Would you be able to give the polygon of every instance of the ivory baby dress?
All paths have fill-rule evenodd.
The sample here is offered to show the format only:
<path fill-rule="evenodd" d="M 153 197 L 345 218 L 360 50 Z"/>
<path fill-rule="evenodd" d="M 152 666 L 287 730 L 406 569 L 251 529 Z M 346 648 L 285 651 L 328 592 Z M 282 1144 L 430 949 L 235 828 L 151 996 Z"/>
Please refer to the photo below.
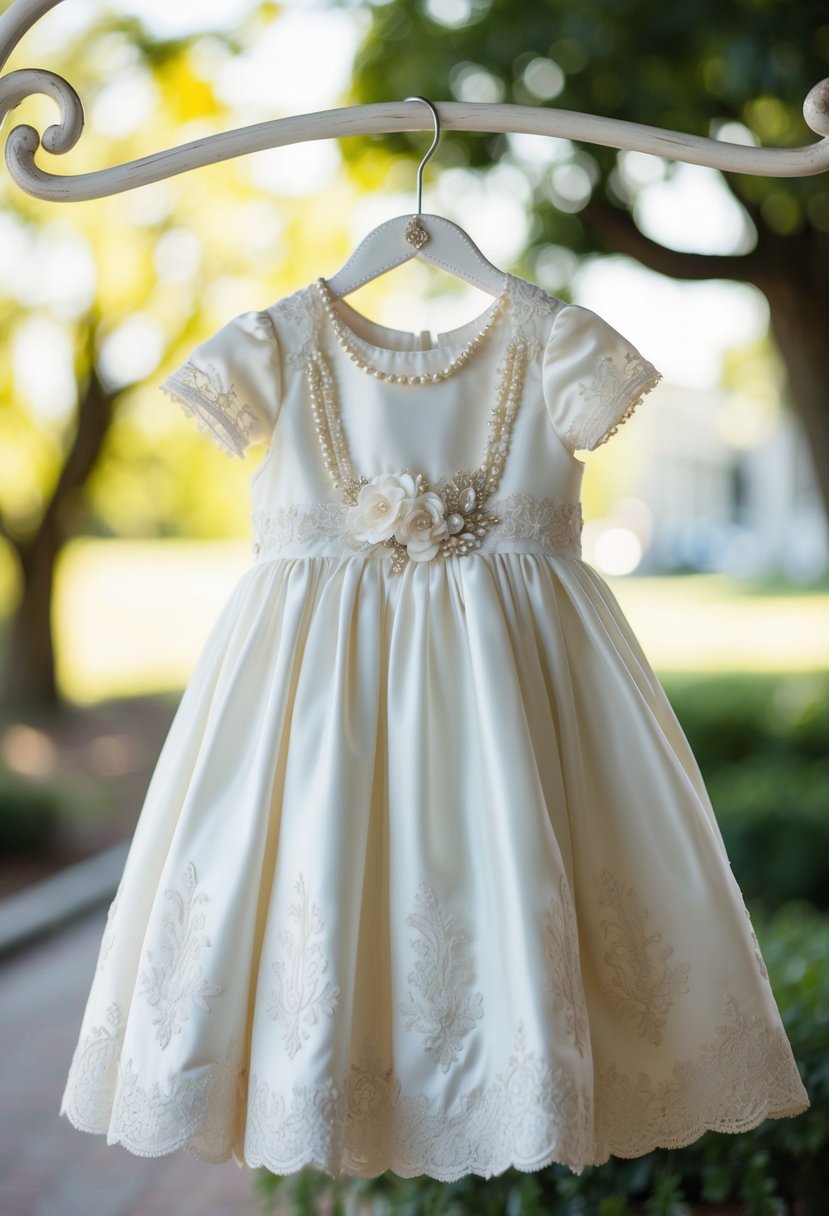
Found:
<path fill-rule="evenodd" d="M 269 448 L 251 478 L 253 556 L 211 629 L 164 742 L 106 926 L 60 1111 L 76 1126 L 148 1157 L 178 1149 L 286 1174 L 309 1164 L 332 1175 L 428 1175 L 445 1181 L 561 1162 L 573 1169 L 693 1141 L 709 1128 L 735 1132 L 806 1109 L 806 1095 L 697 764 L 668 700 L 609 587 L 580 554 L 582 461 L 573 454 L 605 443 L 661 374 L 600 316 L 508 274 L 502 293 L 477 320 L 432 338 L 372 323 L 317 281 L 262 310 L 241 314 L 200 345 L 162 387 L 231 455 L 263 442 Z"/>

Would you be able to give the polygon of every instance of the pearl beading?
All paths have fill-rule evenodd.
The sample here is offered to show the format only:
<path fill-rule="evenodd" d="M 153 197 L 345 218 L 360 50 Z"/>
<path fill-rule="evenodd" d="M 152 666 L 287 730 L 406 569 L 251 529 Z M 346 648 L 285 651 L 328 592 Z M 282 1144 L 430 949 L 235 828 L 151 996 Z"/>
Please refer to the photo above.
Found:
<path fill-rule="evenodd" d="M 369 363 L 358 350 L 349 331 L 336 314 L 333 305 L 333 297 L 325 280 L 321 276 L 316 282 L 323 306 L 339 343 L 357 367 L 379 379 L 390 383 L 410 385 L 422 385 L 439 382 L 447 379 L 461 369 L 483 342 L 502 310 L 507 294 L 506 286 L 496 299 L 493 309 L 485 324 L 454 359 L 446 367 L 431 373 L 416 374 L 394 373 L 388 372 Z"/>
<path fill-rule="evenodd" d="M 449 529 L 438 550 L 442 556 L 464 555 L 480 547 L 481 539 L 501 519 L 485 510 L 482 503 L 497 490 L 500 483 L 523 386 L 527 357 L 527 343 L 516 336 L 514 329 L 496 373 L 498 378 L 495 399 L 488 422 L 488 437 L 481 465 L 471 472 L 461 471 L 442 477 L 439 483 Z M 305 364 L 315 430 L 320 444 L 325 467 L 334 487 L 348 505 L 356 504 L 361 489 L 370 479 L 355 472 L 343 426 L 333 375 L 324 355 L 318 345 Z M 408 559 L 405 546 L 392 537 L 383 542 L 393 549 L 392 571 L 400 572 Z M 419 494 L 428 489 L 428 482 L 420 472 L 415 475 Z"/>

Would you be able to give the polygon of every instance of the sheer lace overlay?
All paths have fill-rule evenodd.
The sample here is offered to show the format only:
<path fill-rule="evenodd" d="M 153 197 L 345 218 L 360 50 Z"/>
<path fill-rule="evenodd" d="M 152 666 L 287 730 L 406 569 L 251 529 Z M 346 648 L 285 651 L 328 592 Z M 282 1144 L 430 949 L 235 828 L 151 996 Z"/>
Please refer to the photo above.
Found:
<path fill-rule="evenodd" d="M 203 371 L 189 361 L 159 388 L 182 407 L 183 412 L 194 420 L 198 429 L 216 440 L 221 451 L 228 457 L 243 457 L 247 438 L 254 419 L 250 409 L 238 401 L 235 387 L 216 372 Z"/>
<path fill-rule="evenodd" d="M 280 381 L 279 350 L 272 319 L 265 309 L 236 318 L 194 351 L 192 355 L 159 385 L 161 391 L 179 404 L 186 415 L 194 420 L 199 430 L 209 435 L 226 456 L 244 458 L 247 449 L 252 443 L 267 440 L 279 407 L 278 400 L 264 399 L 266 385 L 271 399 L 277 394 Z"/>

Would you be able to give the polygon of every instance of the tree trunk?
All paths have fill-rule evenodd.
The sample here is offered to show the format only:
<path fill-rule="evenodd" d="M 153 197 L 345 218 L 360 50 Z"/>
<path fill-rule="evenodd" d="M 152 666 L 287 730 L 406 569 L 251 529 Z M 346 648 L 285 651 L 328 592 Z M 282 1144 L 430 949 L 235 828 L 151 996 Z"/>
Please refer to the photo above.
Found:
<path fill-rule="evenodd" d="M 829 314 L 829 284 L 824 284 L 820 294 L 811 286 L 805 288 L 800 278 L 781 273 L 768 281 L 765 289 L 770 309 L 771 329 L 785 363 L 791 403 L 801 422 L 810 448 L 816 480 L 829 518 L 829 343 L 827 339 L 826 318 Z"/>
<path fill-rule="evenodd" d="M 51 615 L 52 597 L 55 563 L 63 541 L 55 527 L 42 525 L 33 539 L 26 547 L 17 550 L 22 579 L 22 594 L 10 624 L 3 677 L 2 700 L 4 705 L 19 708 L 55 708 L 60 706 L 60 698 L 56 682 Z"/>
<path fill-rule="evenodd" d="M 60 550 L 72 532 L 73 521 L 83 501 L 84 486 L 97 460 L 112 419 L 114 397 L 105 391 L 94 365 L 95 328 L 91 324 L 88 333 L 88 376 L 80 399 L 75 435 L 51 498 L 35 532 L 27 540 L 14 536 L 5 521 L 0 520 L 0 530 L 9 542 L 17 557 L 22 583 L 21 596 L 11 619 L 0 687 L 0 702 L 7 709 L 12 706 L 30 709 L 62 709 L 63 703 L 57 684 L 51 616 L 54 570 Z"/>

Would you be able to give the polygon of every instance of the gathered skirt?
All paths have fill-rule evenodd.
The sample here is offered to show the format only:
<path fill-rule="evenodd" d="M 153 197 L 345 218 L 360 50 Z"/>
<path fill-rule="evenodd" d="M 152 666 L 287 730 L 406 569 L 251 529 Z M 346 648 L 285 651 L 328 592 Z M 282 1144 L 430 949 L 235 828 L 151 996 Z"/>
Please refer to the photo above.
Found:
<path fill-rule="evenodd" d="M 229 1159 L 284 1175 L 310 1165 L 335 1176 L 426 1175 L 443 1180 L 563 1163 L 571 1169 L 689 1143 L 708 1129 L 736 1132 L 806 1109 L 808 1101 L 697 763 L 673 710 L 610 588 L 589 564 L 568 555 L 497 552 L 484 556 L 408 564 L 395 575 L 384 562 L 354 556 L 260 560 L 239 579 L 207 638 L 158 758 L 105 930 L 60 1109 L 75 1126 L 147 1157 L 185 1148 L 208 1162 Z"/>

